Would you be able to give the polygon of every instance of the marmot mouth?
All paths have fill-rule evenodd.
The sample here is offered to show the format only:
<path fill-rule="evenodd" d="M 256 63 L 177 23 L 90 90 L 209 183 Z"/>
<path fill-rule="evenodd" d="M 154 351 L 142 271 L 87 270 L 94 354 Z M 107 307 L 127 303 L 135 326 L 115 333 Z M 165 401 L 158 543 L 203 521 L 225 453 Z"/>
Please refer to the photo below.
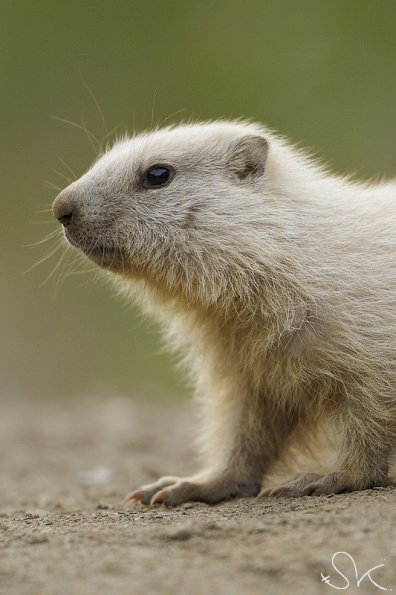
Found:
<path fill-rule="evenodd" d="M 65 236 L 68 241 L 72 246 L 77 248 L 81 250 L 87 256 L 94 256 L 92 257 L 104 256 L 108 254 L 112 254 L 116 251 L 115 247 L 106 245 L 98 242 L 97 238 L 77 238 L 73 237 L 66 229 L 65 231 Z"/>
<path fill-rule="evenodd" d="M 99 265 L 106 268 L 110 267 L 118 262 L 122 257 L 121 250 L 113 246 L 106 245 L 98 242 L 97 239 L 91 239 L 85 238 L 80 240 L 72 237 L 69 233 L 65 232 L 65 235 L 69 243 L 80 250 L 89 258 Z"/>
<path fill-rule="evenodd" d="M 125 273 L 126 267 L 126 261 L 121 250 L 114 247 L 110 247 L 103 245 L 98 245 L 87 249 L 81 248 L 86 256 L 97 265 L 105 269 L 115 272 L 119 272 L 121 271 Z"/>
<path fill-rule="evenodd" d="M 81 248 L 86 255 L 87 256 L 96 260 L 96 259 L 101 258 L 105 258 L 114 255 L 115 251 L 103 245 L 99 245 L 92 248 L 86 247 L 88 248 Z"/>
<path fill-rule="evenodd" d="M 103 244 L 88 244 L 86 245 L 79 245 L 78 247 L 83 251 L 85 255 L 96 263 L 107 268 L 109 266 L 114 262 L 118 261 L 120 257 L 120 251 L 113 247 L 107 246 Z"/>

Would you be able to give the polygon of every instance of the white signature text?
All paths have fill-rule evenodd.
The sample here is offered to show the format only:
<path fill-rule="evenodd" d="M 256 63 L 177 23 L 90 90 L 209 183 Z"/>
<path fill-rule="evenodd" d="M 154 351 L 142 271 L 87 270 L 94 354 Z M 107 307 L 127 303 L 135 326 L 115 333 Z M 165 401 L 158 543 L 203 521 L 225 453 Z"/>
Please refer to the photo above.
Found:
<path fill-rule="evenodd" d="M 322 571 L 321 576 L 322 582 L 337 590 L 344 590 L 348 589 L 353 581 L 355 581 L 355 585 L 359 588 L 363 581 L 370 581 L 373 586 L 382 591 L 392 591 L 392 589 L 388 589 L 377 582 L 373 577 L 374 572 L 383 567 L 385 564 L 379 564 L 373 567 L 361 574 L 359 574 L 358 568 L 353 557 L 348 553 L 344 551 L 338 551 L 333 554 L 332 559 L 332 565 L 339 578 L 343 579 L 341 586 L 340 584 L 340 580 L 336 581 L 337 584 L 333 584 L 331 577 L 326 575 Z M 352 575 L 353 577 L 351 581 L 337 566 L 337 558 L 340 560 L 349 560 L 351 564 Z"/>

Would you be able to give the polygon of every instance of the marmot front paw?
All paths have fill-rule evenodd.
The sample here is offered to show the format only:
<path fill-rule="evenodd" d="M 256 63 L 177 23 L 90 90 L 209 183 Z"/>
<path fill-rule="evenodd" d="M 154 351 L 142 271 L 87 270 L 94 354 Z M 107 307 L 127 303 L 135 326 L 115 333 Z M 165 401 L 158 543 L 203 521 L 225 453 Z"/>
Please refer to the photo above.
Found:
<path fill-rule="evenodd" d="M 132 500 L 140 501 L 144 504 L 155 504 L 162 503 L 168 506 L 174 506 L 189 501 L 198 501 L 210 504 L 214 504 L 227 499 L 237 497 L 253 497 L 257 495 L 261 486 L 257 483 L 239 483 L 226 477 L 205 478 L 198 476 L 187 478 L 180 478 L 167 476 L 160 479 L 156 482 L 142 487 L 131 493 L 125 498 L 124 502 L 128 502 Z"/>

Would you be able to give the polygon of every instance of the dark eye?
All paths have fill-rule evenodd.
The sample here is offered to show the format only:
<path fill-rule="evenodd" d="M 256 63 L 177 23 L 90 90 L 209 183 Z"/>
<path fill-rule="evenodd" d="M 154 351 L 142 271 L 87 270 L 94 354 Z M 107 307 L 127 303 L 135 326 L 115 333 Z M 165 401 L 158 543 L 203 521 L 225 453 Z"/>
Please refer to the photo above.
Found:
<path fill-rule="evenodd" d="M 156 187 L 164 185 L 170 181 L 172 177 L 173 173 L 170 167 L 160 165 L 156 165 L 156 166 L 149 168 L 145 173 L 143 177 L 142 185 L 147 188 L 152 187 Z"/>

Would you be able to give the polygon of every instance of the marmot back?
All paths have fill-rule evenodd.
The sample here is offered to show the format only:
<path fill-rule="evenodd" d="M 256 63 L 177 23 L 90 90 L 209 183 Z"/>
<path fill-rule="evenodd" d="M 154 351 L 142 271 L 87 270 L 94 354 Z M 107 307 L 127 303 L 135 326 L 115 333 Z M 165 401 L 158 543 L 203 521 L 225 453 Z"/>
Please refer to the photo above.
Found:
<path fill-rule="evenodd" d="M 339 430 L 341 445 L 337 468 L 329 475 L 303 474 L 280 486 L 261 490 L 261 495 L 287 495 L 325 494 L 364 489 L 387 483 L 388 461 L 396 442 L 396 183 L 368 185 L 333 176 L 278 136 L 256 124 L 240 122 L 213 122 L 165 128 L 120 141 L 96 162 L 89 171 L 59 194 L 52 209 L 63 226 L 66 238 L 102 268 L 127 281 L 131 295 L 160 320 L 171 346 L 181 351 L 194 382 L 205 416 L 201 444 L 206 466 L 203 472 L 184 479 L 167 476 L 130 494 L 130 499 L 173 505 L 188 500 L 216 502 L 229 497 L 258 495 L 265 474 L 292 440 L 303 441 L 308 428 L 330 422 Z"/>

